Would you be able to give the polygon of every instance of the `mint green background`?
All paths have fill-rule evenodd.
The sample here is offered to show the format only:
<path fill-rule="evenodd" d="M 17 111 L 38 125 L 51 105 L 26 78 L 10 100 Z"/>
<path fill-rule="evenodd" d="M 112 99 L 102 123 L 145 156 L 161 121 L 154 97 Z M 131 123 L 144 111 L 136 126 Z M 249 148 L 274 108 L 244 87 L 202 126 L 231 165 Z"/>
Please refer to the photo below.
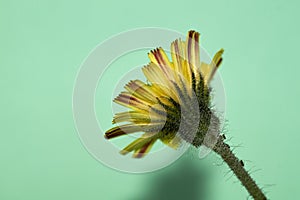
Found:
<path fill-rule="evenodd" d="M 0 199 L 6 200 L 69 199 L 77 200 L 82 199 L 92 200 L 107 199 L 111 200 L 152 199 L 246 199 L 247 193 L 229 172 L 226 165 L 216 166 L 222 162 L 214 153 L 204 160 L 196 160 L 195 152 L 189 153 L 171 166 L 157 172 L 139 175 L 120 173 L 104 166 L 90 156 L 81 144 L 76 132 L 72 116 L 72 96 L 73 84 L 81 63 L 93 48 L 102 41 L 114 34 L 134 28 L 151 26 L 169 28 L 185 33 L 191 28 L 201 32 L 202 45 L 212 54 L 222 46 L 225 50 L 224 61 L 220 70 L 226 90 L 227 100 L 227 137 L 232 137 L 231 144 L 243 144 L 236 151 L 239 157 L 245 160 L 246 168 L 255 171 L 251 174 L 267 192 L 270 199 L 298 199 L 299 159 L 297 155 L 299 139 L 299 63 L 299 3 L 295 1 L 189 1 L 128 1 L 124 2 L 106 1 L 13 1 L 0 1 L 0 89 L 1 93 L 0 108 Z"/>

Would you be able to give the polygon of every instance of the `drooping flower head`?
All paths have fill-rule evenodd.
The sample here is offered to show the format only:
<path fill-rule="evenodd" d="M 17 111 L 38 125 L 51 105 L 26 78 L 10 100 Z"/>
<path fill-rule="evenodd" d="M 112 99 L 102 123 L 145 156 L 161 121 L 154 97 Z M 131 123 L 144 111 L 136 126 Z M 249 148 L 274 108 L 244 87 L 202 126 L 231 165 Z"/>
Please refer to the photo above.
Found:
<path fill-rule="evenodd" d="M 212 108 L 211 101 L 211 90 L 209 84 L 213 77 L 222 60 L 223 49 L 217 52 L 210 63 L 201 62 L 199 46 L 199 33 L 194 31 L 189 31 L 187 36 L 186 41 L 176 40 L 171 43 L 171 59 L 170 61 L 165 51 L 161 48 L 154 49 L 148 54 L 150 61 L 149 65 L 144 66 L 142 70 L 147 79 L 147 83 L 137 80 L 130 81 L 125 87 L 126 91 L 121 92 L 113 101 L 131 110 L 119 113 L 114 116 L 113 123 L 118 125 L 110 129 L 105 133 L 105 137 L 109 139 L 124 135 L 140 132 L 144 133 L 141 137 L 135 140 L 123 149 L 120 153 L 125 154 L 130 152 L 134 152 L 133 157 L 141 157 L 147 154 L 157 140 L 161 140 L 165 144 L 173 148 L 177 149 L 183 140 L 197 147 L 204 143 L 204 137 L 213 132 L 219 132 L 219 121 Z"/>

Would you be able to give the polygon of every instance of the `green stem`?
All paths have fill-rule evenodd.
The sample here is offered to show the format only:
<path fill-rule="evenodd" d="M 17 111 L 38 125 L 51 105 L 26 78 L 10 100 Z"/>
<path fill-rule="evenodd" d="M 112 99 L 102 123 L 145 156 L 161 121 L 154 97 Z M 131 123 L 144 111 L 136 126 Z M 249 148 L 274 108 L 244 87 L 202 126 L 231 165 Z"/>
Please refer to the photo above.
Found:
<path fill-rule="evenodd" d="M 241 182 L 242 184 L 247 190 L 252 197 L 256 200 L 265 200 L 267 199 L 263 192 L 262 191 L 246 170 L 245 170 L 243 162 L 237 158 L 231 150 L 228 144 L 225 143 L 223 137 L 219 136 L 216 144 L 213 148 L 213 152 L 214 151 L 221 156 L 223 160 L 224 160 L 234 173 Z"/>

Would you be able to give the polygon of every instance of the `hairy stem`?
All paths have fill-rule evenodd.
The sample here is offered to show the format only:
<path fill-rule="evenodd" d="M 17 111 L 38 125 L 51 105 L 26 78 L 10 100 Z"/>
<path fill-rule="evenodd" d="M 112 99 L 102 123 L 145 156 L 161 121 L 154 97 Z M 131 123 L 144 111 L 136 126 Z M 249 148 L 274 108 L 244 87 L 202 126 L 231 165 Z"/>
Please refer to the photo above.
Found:
<path fill-rule="evenodd" d="M 252 197 L 256 200 L 265 200 L 267 199 L 263 192 L 262 191 L 251 177 L 247 171 L 245 170 L 243 162 L 237 158 L 231 150 L 228 144 L 225 143 L 223 138 L 220 135 L 216 144 L 213 148 L 214 151 L 221 156 L 223 160 L 224 160 L 234 173 L 241 182 L 242 184 L 247 190 Z"/>

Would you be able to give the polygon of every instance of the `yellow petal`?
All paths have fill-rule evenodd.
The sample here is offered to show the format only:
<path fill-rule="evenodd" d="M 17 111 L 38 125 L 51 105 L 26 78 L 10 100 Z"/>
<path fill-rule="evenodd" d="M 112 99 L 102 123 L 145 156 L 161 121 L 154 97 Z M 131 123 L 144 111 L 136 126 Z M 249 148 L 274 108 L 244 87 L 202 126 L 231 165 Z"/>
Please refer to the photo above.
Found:
<path fill-rule="evenodd" d="M 159 95 L 160 96 L 159 94 L 164 95 L 175 98 L 174 91 L 174 87 L 173 89 L 171 83 L 172 79 L 174 82 L 176 76 L 172 70 L 173 69 L 163 66 L 159 67 L 159 66 L 153 63 L 150 63 L 142 69 L 144 74 L 149 81 L 150 81 L 152 86 L 153 86 L 153 91 Z"/>
<path fill-rule="evenodd" d="M 211 65 L 203 62 L 201 62 L 200 69 L 201 74 L 204 80 L 205 85 L 207 85 L 208 81 L 210 77 L 211 71 Z"/>
<path fill-rule="evenodd" d="M 182 139 L 178 136 L 174 136 L 173 138 L 161 138 L 161 141 L 165 144 L 174 149 L 178 149 L 182 143 Z"/>

